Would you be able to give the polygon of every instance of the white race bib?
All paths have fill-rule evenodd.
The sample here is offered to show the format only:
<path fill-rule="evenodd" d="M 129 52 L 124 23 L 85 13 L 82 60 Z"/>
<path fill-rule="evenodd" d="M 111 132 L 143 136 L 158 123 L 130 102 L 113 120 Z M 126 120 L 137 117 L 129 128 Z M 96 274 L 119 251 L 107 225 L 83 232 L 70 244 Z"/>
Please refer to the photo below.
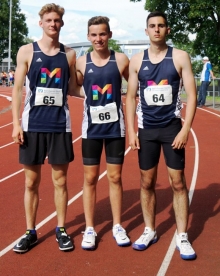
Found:
<path fill-rule="evenodd" d="M 118 116 L 117 109 L 115 101 L 114 103 L 111 103 L 104 106 L 90 106 L 90 112 L 93 125 L 94 124 L 101 124 L 114 122 L 118 120 Z"/>
<path fill-rule="evenodd" d="M 148 86 L 148 87 L 144 89 L 144 98 L 148 105 L 154 105 L 159 106 L 170 105 L 172 102 L 172 89 L 171 85 L 157 85 L 153 86 Z"/>
<path fill-rule="evenodd" d="M 62 106 L 63 102 L 63 96 L 62 89 L 52 88 L 37 87 L 36 89 L 35 104 L 36 106 L 41 105 Z"/>

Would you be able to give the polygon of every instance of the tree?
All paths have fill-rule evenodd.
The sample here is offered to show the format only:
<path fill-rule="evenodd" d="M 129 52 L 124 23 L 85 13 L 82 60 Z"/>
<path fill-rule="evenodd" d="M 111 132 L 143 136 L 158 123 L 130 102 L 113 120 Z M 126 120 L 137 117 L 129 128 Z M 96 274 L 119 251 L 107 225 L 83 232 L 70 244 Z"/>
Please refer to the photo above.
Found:
<path fill-rule="evenodd" d="M 192 47 L 194 55 L 208 56 L 210 59 L 213 65 L 220 65 L 220 0 L 214 0 L 210 1 L 204 0 L 163 0 L 165 1 L 157 0 L 145 0 L 145 4 L 144 9 L 150 11 L 155 11 L 157 10 L 165 12 L 167 16 L 169 24 L 171 27 L 171 33 L 169 37 L 173 41 L 174 45 L 177 43 L 184 45 L 187 45 L 192 42 Z M 192 34 L 196 36 L 190 43 L 189 35 Z M 139 2 L 143 0 L 129 0 L 132 2 Z"/>
<path fill-rule="evenodd" d="M 117 52 L 122 52 L 122 50 L 120 46 L 119 44 L 118 46 L 118 41 L 113 39 L 109 39 L 108 44 L 109 49 L 113 50 Z M 92 45 L 88 50 L 88 52 L 91 52 L 93 49 Z"/>
<path fill-rule="evenodd" d="M 18 50 L 21 46 L 25 44 L 25 40 L 28 34 L 28 29 L 25 21 L 26 19 L 25 15 L 21 12 L 21 10 L 19 6 L 20 4 L 20 0 L 12 0 L 12 5 L 11 28 L 11 57 L 14 64 L 16 63 L 16 55 Z M 0 28 L 0 64 L 4 58 L 8 57 L 9 39 L 9 22 L 10 4 L 10 0 L 0 0 L 0 23 L 1 21 Z"/>

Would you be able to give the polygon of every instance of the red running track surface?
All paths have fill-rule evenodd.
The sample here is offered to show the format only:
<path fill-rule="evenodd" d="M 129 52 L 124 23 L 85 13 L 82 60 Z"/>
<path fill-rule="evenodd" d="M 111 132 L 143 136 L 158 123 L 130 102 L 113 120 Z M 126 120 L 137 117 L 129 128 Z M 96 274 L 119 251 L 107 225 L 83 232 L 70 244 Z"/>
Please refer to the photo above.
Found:
<path fill-rule="evenodd" d="M 163 155 L 160 162 L 157 184 L 157 208 L 156 227 L 159 238 L 158 242 L 142 252 L 135 251 L 130 247 L 122 248 L 117 246 L 112 236 L 112 219 L 108 193 L 108 184 L 105 172 L 105 166 L 104 153 L 102 159 L 99 182 L 97 188 L 96 228 L 98 245 L 95 251 L 89 252 L 81 249 L 82 232 L 85 226 L 82 202 L 83 170 L 81 154 L 81 125 L 83 106 L 83 99 L 70 98 L 69 102 L 72 124 L 75 159 L 70 165 L 68 174 L 69 204 L 66 222 L 66 226 L 68 233 L 74 241 L 75 249 L 70 252 L 61 252 L 55 240 L 56 219 L 53 198 L 53 186 L 51 180 L 51 170 L 46 161 L 42 169 L 42 179 L 40 187 L 40 203 L 37 218 L 37 232 L 40 242 L 26 254 L 17 254 L 12 251 L 13 246 L 26 230 L 23 202 L 24 186 L 24 175 L 21 166 L 18 162 L 18 146 L 14 144 L 11 137 L 12 129 L 11 103 L 6 97 L 0 96 L 0 183 L 1 187 L 0 200 L 0 248 L 1 252 L 0 265 L 0 275 L 68 275 L 85 276 L 96 275 L 193 275 L 219 275 L 220 267 L 219 255 L 220 249 L 219 234 L 220 230 L 220 202 L 220 111 L 206 108 L 198 109 L 186 149 L 186 175 L 187 185 L 190 190 L 191 203 L 188 230 L 189 238 L 198 256 L 195 261 L 182 261 L 172 241 L 176 229 L 172 203 L 172 192 L 169 184 Z M 132 152 L 127 145 L 128 151 L 126 155 L 123 171 L 123 180 L 124 194 L 122 218 L 122 222 L 133 243 L 143 231 L 144 226 L 140 203 L 139 172 L 136 152 Z M 0 87 L 0 95 L 11 96 L 11 88 Z M 184 104 L 183 119 L 185 111 Z"/>

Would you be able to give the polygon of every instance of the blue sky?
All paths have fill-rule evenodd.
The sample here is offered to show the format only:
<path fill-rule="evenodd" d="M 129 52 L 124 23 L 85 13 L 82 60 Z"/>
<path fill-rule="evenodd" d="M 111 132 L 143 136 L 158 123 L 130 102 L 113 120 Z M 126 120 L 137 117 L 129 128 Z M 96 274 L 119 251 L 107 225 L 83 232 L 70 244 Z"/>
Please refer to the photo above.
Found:
<path fill-rule="evenodd" d="M 145 40 L 146 36 L 144 32 L 146 24 L 146 19 L 148 12 L 144 8 L 145 1 L 134 3 L 127 0 L 55 0 L 50 2 L 43 0 L 32 1 L 30 0 L 20 0 L 20 7 L 22 11 L 26 16 L 26 21 L 29 31 L 29 37 L 35 40 L 41 39 L 42 31 L 38 24 L 39 20 L 38 13 L 42 6 L 48 3 L 55 3 L 65 8 L 64 21 L 64 26 L 61 31 L 60 37 L 60 41 L 66 44 L 80 42 L 87 42 L 87 23 L 90 18 L 94 16 L 101 15 L 106 16 L 110 18 L 110 26 L 113 33 L 113 39 L 118 40 Z"/>

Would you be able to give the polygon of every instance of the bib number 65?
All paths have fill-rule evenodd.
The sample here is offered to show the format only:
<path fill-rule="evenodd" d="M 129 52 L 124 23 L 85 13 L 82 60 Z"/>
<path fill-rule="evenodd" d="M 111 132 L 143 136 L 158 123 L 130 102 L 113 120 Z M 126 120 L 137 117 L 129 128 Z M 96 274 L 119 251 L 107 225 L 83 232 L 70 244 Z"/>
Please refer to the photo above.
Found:
<path fill-rule="evenodd" d="M 43 99 L 43 103 L 46 105 L 53 105 L 55 102 L 55 97 L 53 96 L 44 96 Z"/>

